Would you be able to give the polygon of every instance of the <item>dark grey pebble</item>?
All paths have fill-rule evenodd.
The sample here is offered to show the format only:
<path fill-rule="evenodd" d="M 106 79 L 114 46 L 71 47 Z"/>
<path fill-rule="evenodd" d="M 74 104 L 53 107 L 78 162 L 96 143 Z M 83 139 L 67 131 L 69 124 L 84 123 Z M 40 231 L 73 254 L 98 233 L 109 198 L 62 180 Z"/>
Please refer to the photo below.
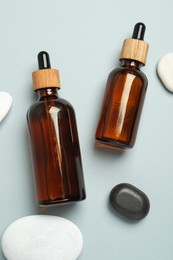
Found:
<path fill-rule="evenodd" d="M 133 185 L 125 183 L 123 183 L 115 186 L 110 193 L 110 197 L 109 197 L 112 207 L 119 213 L 125 217 L 132 220 L 139 220 L 143 218 L 148 214 L 150 207 L 150 203 L 148 198 L 145 193 L 144 193 Z"/>

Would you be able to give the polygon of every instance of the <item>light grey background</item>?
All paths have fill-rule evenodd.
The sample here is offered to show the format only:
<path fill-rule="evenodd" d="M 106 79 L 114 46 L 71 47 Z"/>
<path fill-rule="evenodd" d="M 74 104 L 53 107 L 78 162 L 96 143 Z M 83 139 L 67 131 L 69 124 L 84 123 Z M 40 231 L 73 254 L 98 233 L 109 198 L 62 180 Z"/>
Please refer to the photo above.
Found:
<path fill-rule="evenodd" d="M 0 125 L 0 237 L 9 224 L 21 217 L 34 214 L 52 214 L 64 217 L 76 223 L 83 233 L 84 245 L 80 260 L 172 260 L 173 256 L 173 95 L 164 89 L 156 74 L 156 65 L 160 56 L 173 51 L 173 19 L 172 14 L 173 4 L 172 0 L 147 1 L 131 0 L 72 0 L 41 0 L 27 0 L 4 1 L 0 0 L 0 91 L 8 91 L 13 97 L 13 105 L 9 114 Z M 26 113 L 28 108 L 36 98 L 33 94 L 31 72 L 37 69 L 37 53 L 42 50 L 47 50 L 51 56 L 52 67 L 59 69 L 60 73 L 62 88 L 59 92 L 60 96 L 66 99 L 72 103 L 76 111 L 87 193 L 87 200 L 78 204 L 50 209 L 42 211 L 36 207 L 35 202 L 32 178 L 32 172 L 27 132 Z M 122 154 L 112 151 L 98 150 L 94 148 L 94 137 L 108 74 L 112 69 L 118 65 L 118 57 L 124 39 L 130 37 L 135 23 L 140 21 L 144 22 L 147 27 L 145 40 L 150 44 L 150 48 L 146 67 L 142 69 L 149 79 L 149 84 L 135 147 Z M 138 187 L 148 195 L 151 203 L 151 209 L 147 217 L 141 221 L 136 223 L 129 222 L 114 214 L 107 203 L 110 190 L 117 184 L 122 182 L 128 182 Z M 1 252 L 0 259 L 5 259 Z"/>

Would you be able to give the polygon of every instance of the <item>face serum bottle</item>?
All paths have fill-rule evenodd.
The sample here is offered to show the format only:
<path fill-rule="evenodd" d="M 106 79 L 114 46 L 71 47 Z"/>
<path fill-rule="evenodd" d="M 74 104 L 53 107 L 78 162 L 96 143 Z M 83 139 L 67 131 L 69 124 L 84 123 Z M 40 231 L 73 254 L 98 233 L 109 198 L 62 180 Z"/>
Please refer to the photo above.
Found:
<path fill-rule="evenodd" d="M 107 85 L 99 121 L 96 132 L 96 141 L 97 147 L 118 148 L 132 148 L 134 145 L 144 100 L 148 82 L 146 76 L 140 71 L 141 67 L 145 65 L 149 45 L 144 41 L 145 25 L 142 23 L 137 23 L 134 28 L 132 38 L 126 39 L 124 42 L 120 56 L 121 67 L 113 70 L 108 77 Z"/>
<path fill-rule="evenodd" d="M 27 117 L 30 139 L 33 161 L 35 188 L 38 205 L 45 206 L 55 205 L 78 201 L 85 199 L 85 189 L 80 150 L 77 128 L 74 110 L 70 103 L 63 99 L 59 98 L 58 91 L 60 87 L 59 74 L 58 70 L 51 68 L 49 56 L 47 52 L 40 52 L 38 55 L 39 70 L 33 72 L 33 81 L 34 89 L 38 95 L 38 99 L 29 109 L 27 113 Z"/>

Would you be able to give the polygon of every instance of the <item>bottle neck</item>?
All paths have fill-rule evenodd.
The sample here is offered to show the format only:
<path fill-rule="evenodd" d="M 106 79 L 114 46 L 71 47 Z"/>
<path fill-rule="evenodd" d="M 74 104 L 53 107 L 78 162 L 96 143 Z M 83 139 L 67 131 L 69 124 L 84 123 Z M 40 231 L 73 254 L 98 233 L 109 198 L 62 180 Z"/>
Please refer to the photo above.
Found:
<path fill-rule="evenodd" d="M 40 100 L 40 101 L 45 99 L 49 99 L 50 97 L 50 99 L 55 98 L 53 99 L 58 99 L 59 95 L 58 97 L 58 88 L 53 88 L 49 87 L 51 88 L 39 89 L 36 91 L 38 96 L 38 100 Z"/>
<path fill-rule="evenodd" d="M 142 63 L 134 60 L 126 59 L 121 59 L 121 66 L 123 67 L 130 68 L 136 70 L 140 70 L 143 65 Z"/>

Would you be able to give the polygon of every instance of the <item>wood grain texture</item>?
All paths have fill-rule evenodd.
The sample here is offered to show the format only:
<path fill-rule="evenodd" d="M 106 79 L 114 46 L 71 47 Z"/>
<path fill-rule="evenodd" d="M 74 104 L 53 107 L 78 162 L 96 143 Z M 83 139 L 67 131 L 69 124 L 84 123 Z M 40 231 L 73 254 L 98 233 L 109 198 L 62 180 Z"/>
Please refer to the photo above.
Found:
<path fill-rule="evenodd" d="M 149 45 L 144 41 L 129 38 L 129 39 L 124 40 L 123 46 L 122 49 L 119 60 L 124 59 L 130 59 L 138 61 L 144 64 L 145 66 L 148 51 Z"/>
<path fill-rule="evenodd" d="M 46 69 L 42 70 L 38 70 L 32 73 L 33 82 L 34 88 L 34 90 L 46 88 L 51 87 L 60 88 L 60 86 L 59 71 L 56 69 Z"/>

